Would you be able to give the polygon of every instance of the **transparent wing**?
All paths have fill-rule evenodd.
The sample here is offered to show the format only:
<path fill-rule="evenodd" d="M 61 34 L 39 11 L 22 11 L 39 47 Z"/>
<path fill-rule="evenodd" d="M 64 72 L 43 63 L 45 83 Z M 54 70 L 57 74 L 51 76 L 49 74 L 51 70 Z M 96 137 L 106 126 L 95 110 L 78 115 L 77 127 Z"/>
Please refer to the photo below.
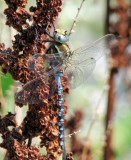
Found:
<path fill-rule="evenodd" d="M 72 52 L 72 56 L 69 57 L 66 61 L 66 66 L 65 73 L 69 78 L 69 84 L 71 88 L 75 88 L 79 86 L 81 84 L 86 81 L 89 76 L 92 72 L 95 66 L 97 60 L 102 56 L 108 52 L 112 44 L 116 39 L 116 38 L 114 35 L 110 34 L 99 39 L 90 45 L 85 46 L 78 49 Z"/>
<path fill-rule="evenodd" d="M 45 103 L 43 102 L 49 98 L 47 97 L 50 97 L 54 92 L 56 88 L 56 82 L 54 77 L 50 77 L 43 75 L 45 76 L 40 76 L 40 77 L 31 81 L 26 84 L 18 91 L 17 92 L 15 96 L 15 101 L 20 104 L 26 105 L 29 104 L 36 104 Z M 51 81 L 51 84 L 48 83 Z"/>
<path fill-rule="evenodd" d="M 56 89 L 57 85 L 54 74 L 62 67 L 63 61 L 59 54 L 50 54 L 37 53 L 37 54 L 33 56 L 30 58 L 29 59 L 27 63 L 28 63 L 28 67 L 30 71 L 34 72 L 37 76 L 38 78 L 31 81 L 24 85 L 21 90 L 16 93 L 15 100 L 17 103 L 25 105 L 28 104 L 36 104 L 43 103 L 46 98 L 48 97 L 50 98 L 54 93 Z"/>
<path fill-rule="evenodd" d="M 96 60 L 92 58 L 90 59 L 88 59 L 84 61 L 79 64 L 75 65 L 70 65 L 66 67 L 65 72 L 65 73 L 68 77 L 69 81 L 69 85 L 72 89 L 77 87 L 81 84 L 86 81 L 89 76 L 92 72 L 95 66 L 96 62 Z"/>
<path fill-rule="evenodd" d="M 63 59 L 58 53 L 54 54 L 45 54 L 39 53 L 31 57 L 28 61 L 28 68 L 33 72 L 39 75 L 39 78 L 31 81 L 24 86 L 21 91 L 18 92 L 15 97 L 16 101 L 16 102 L 24 104 L 33 104 L 42 103 L 45 98 L 43 97 L 50 94 L 54 92 L 55 89 L 56 83 L 55 81 L 53 86 L 53 84 L 49 85 L 54 88 L 50 88 L 50 93 L 49 92 L 48 85 L 46 85 L 47 81 L 47 79 L 60 69 L 63 65 L 64 62 L 65 70 L 65 74 L 68 76 L 69 80 L 69 84 L 72 88 L 76 88 L 78 86 L 82 83 L 85 82 L 88 77 L 92 72 L 95 66 L 97 60 L 109 50 L 110 46 L 112 43 L 112 41 L 116 40 L 115 36 L 113 35 L 106 35 L 89 46 L 82 47 L 72 52 L 72 56 L 69 57 L 65 59 L 65 62 Z M 51 78 L 52 80 L 51 81 L 55 79 L 56 78 Z"/>
<path fill-rule="evenodd" d="M 29 58 L 28 62 L 28 66 L 29 70 L 40 76 L 40 75 L 49 74 L 47 75 L 53 74 L 58 71 L 61 67 L 63 63 L 63 60 L 58 53 L 53 54 L 49 54 L 37 53 L 37 54 L 33 56 L 30 58 Z"/>
<path fill-rule="evenodd" d="M 99 39 L 90 45 L 84 46 L 75 50 L 72 52 L 72 56 L 69 58 L 68 63 L 73 64 L 77 64 L 82 62 L 88 59 L 94 58 L 93 59 L 97 60 L 102 57 L 102 56 L 107 54 L 110 48 L 110 47 L 115 40 L 116 42 L 116 37 L 114 35 L 110 34 L 109 34 L 107 35 L 106 35 L 103 37 Z"/>

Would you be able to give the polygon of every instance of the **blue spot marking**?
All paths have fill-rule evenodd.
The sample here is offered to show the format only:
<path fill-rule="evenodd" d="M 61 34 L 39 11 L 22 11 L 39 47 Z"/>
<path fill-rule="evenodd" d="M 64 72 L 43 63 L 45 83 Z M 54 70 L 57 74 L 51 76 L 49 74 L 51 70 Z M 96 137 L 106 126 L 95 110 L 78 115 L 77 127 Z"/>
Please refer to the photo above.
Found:
<path fill-rule="evenodd" d="M 63 135 L 60 135 L 60 139 L 64 138 L 63 137 Z"/>
<path fill-rule="evenodd" d="M 60 128 L 61 131 L 63 131 L 63 128 Z"/>
<path fill-rule="evenodd" d="M 60 142 L 60 146 L 63 146 L 63 142 Z"/>
<path fill-rule="evenodd" d="M 60 107 L 62 104 L 60 101 L 59 103 Z"/>
<path fill-rule="evenodd" d="M 58 77 L 56 74 L 56 78 L 58 85 L 61 84 L 59 75 L 58 73 Z"/>
<path fill-rule="evenodd" d="M 58 90 L 58 94 L 61 94 L 61 92 L 62 91 Z"/>
<path fill-rule="evenodd" d="M 60 127 L 62 125 L 60 121 L 58 124 Z"/>
<path fill-rule="evenodd" d="M 61 111 L 62 112 L 65 110 L 62 108 Z"/>
<path fill-rule="evenodd" d="M 64 122 L 64 119 L 60 119 L 60 122 Z"/>
<path fill-rule="evenodd" d="M 59 116 L 63 115 L 61 114 L 63 113 L 59 112 Z"/>
<path fill-rule="evenodd" d="M 61 126 L 61 124 L 57 124 L 59 125 L 60 128 Z"/>

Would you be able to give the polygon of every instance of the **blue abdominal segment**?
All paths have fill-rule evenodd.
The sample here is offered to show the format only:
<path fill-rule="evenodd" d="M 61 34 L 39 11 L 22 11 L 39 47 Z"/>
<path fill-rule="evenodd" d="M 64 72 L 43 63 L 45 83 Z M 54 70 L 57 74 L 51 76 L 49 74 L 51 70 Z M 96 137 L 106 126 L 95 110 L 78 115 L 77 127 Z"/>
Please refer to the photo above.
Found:
<path fill-rule="evenodd" d="M 58 73 L 55 73 L 55 77 L 57 82 L 58 90 L 58 100 L 59 114 L 59 124 L 58 122 L 59 130 L 59 144 L 61 148 L 63 151 L 63 156 L 66 157 L 65 145 L 64 138 L 64 101 L 63 88 L 61 82 L 61 80 L 60 79 L 63 74 L 63 71 L 59 71 Z"/>

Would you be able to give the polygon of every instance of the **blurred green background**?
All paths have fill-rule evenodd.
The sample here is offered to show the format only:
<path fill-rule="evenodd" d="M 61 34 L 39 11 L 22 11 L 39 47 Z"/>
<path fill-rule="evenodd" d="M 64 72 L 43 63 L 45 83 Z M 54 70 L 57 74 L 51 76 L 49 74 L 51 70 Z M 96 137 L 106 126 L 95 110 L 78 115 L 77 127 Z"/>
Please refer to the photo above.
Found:
<path fill-rule="evenodd" d="M 107 62 L 106 57 L 102 57 L 97 63 L 95 69 L 93 73 L 85 84 L 74 90 L 70 91 L 70 94 L 67 99 L 69 106 L 67 117 L 69 120 L 74 114 L 75 110 L 80 110 L 83 112 L 84 116 L 81 127 L 81 132 L 77 134 L 79 139 L 83 139 L 87 135 L 88 131 L 90 125 L 98 102 L 105 87 L 105 83 L 107 80 L 109 74 Z M 125 77 L 130 83 L 130 78 L 126 71 L 122 70 L 116 78 L 116 86 L 115 91 L 116 95 L 115 108 L 112 125 L 114 129 L 113 132 L 113 146 L 116 160 L 131 160 L 131 135 L 130 133 L 131 127 L 130 88 L 124 84 Z M 89 1 L 85 1 L 84 5 L 80 13 L 77 24 L 75 30 L 76 32 L 71 36 L 70 43 L 72 50 L 77 48 L 88 43 L 90 43 L 104 35 L 105 22 L 106 12 L 106 0 L 91 0 Z M 17 114 L 16 118 L 19 124 L 20 124 L 26 113 L 27 106 L 21 109 L 14 105 L 14 94 L 18 85 L 17 82 L 14 82 L 9 74 L 5 76 L 1 75 L 1 81 L 0 85 L 1 89 L 0 98 L 2 102 L 2 107 L 1 114 L 4 115 L 10 111 Z M 102 97 L 102 100 L 99 106 L 98 110 L 98 114 L 96 122 L 91 131 L 90 137 L 90 141 L 92 149 L 93 149 L 92 153 L 96 156 L 92 160 L 101 160 L 102 158 L 105 134 L 104 133 L 105 114 L 107 107 L 107 91 Z M 81 1 L 79 0 L 67 0 L 63 2 L 63 9 L 58 18 L 56 24 L 56 28 L 63 28 L 69 31 L 76 13 Z M 12 29 L 5 25 L 5 17 L 3 14 L 4 9 L 7 7 L 4 0 L 0 0 L 0 42 L 6 44 L 6 47 L 11 47 L 13 35 L 17 33 Z M 0 160 L 3 160 L 3 158 L 6 150 L 0 149 Z M 34 1 L 29 1 L 27 8 L 32 5 L 35 5 Z M 66 141 L 70 141 L 70 138 L 66 137 Z M 116 5 L 115 1 L 113 1 L 112 5 Z M 67 151 L 70 151 L 70 149 L 67 145 Z M 66 131 L 67 136 L 69 131 Z"/>

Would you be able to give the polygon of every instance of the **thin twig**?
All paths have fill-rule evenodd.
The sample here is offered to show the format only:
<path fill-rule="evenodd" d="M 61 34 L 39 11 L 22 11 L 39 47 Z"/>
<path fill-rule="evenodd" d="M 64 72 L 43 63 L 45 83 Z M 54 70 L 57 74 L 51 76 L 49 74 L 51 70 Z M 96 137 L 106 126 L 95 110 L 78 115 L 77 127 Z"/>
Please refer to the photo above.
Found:
<path fill-rule="evenodd" d="M 109 89 L 108 82 L 108 78 L 105 83 L 104 88 L 100 97 L 95 108 L 95 113 L 94 111 L 93 117 L 91 122 L 87 133 L 86 140 L 88 143 L 90 135 L 93 128 L 96 122 L 98 115 L 98 111 L 100 106 L 101 100 L 102 102 L 103 97 L 108 90 Z M 88 149 L 87 145 L 84 145 L 82 155 L 82 160 L 86 160 L 86 154 Z"/>
<path fill-rule="evenodd" d="M 80 7 L 79 6 L 78 11 L 72 25 L 70 30 L 69 35 L 71 34 L 76 22 L 79 15 L 81 9 L 85 0 L 82 0 Z"/>
<path fill-rule="evenodd" d="M 106 130 L 105 129 L 106 134 L 105 132 L 106 137 L 105 142 L 103 159 L 106 160 L 112 160 L 113 156 L 112 155 L 112 148 L 111 144 L 112 140 L 112 128 L 108 127 L 111 125 L 109 125 L 111 120 L 112 120 L 112 113 L 114 109 L 114 98 L 115 100 L 114 96 L 115 98 L 114 91 L 114 77 L 116 73 L 115 73 L 113 68 L 111 68 L 110 73 L 109 83 L 110 87 L 108 95 L 107 113 L 106 114 L 105 128 Z M 110 0 L 106 0 L 106 17 L 105 30 L 106 34 L 109 33 L 109 28 L 110 24 L 109 24 L 110 8 Z"/>

